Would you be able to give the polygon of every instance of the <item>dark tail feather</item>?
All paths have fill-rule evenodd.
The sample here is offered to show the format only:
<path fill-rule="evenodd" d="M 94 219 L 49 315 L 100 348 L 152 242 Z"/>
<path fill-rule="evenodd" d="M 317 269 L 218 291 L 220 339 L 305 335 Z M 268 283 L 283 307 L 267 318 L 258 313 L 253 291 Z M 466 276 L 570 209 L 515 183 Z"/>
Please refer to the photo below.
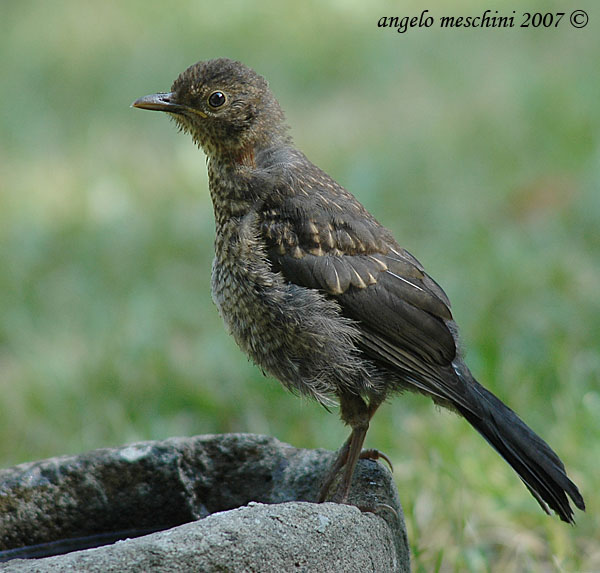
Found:
<path fill-rule="evenodd" d="M 471 411 L 461 406 L 455 406 L 470 423 L 498 452 L 513 468 L 546 513 L 550 514 L 549 508 L 555 511 L 563 521 L 574 524 L 573 511 L 568 500 L 567 494 L 578 508 L 585 511 L 585 503 L 577 487 L 567 476 L 563 463 L 549 446 L 538 436 L 508 407 L 471 377 L 469 388 L 472 392 L 472 399 L 477 401 L 477 406 Z M 473 412 L 481 411 L 481 416 Z"/>

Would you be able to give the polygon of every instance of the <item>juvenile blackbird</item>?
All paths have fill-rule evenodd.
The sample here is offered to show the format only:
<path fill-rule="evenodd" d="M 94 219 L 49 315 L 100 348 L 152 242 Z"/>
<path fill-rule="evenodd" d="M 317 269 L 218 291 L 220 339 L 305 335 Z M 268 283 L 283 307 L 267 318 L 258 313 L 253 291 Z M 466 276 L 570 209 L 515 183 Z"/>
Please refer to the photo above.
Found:
<path fill-rule="evenodd" d="M 170 92 L 145 96 L 134 102 L 133 107 L 167 112 L 181 130 L 188 132 L 207 155 L 209 184 L 216 224 L 215 255 L 212 271 L 212 295 L 229 332 L 257 365 L 281 381 L 288 389 L 305 394 L 326 405 L 333 398 L 339 402 L 342 420 L 352 429 L 321 489 L 320 498 L 324 500 L 336 474 L 344 467 L 341 485 L 333 498 L 346 502 L 354 469 L 360 455 L 377 457 L 377 451 L 361 451 L 370 420 L 381 403 L 390 395 L 407 389 L 429 395 L 433 401 L 464 416 L 498 453 L 510 464 L 545 511 L 554 510 L 563 521 L 573 523 L 573 512 L 567 496 L 583 511 L 585 503 L 575 484 L 567 476 L 561 459 L 516 414 L 475 380 L 459 353 L 457 330 L 446 294 L 412 255 L 398 245 L 391 234 L 346 190 L 294 147 L 281 109 L 263 77 L 241 63 L 225 58 L 196 63 L 174 81 Z"/>

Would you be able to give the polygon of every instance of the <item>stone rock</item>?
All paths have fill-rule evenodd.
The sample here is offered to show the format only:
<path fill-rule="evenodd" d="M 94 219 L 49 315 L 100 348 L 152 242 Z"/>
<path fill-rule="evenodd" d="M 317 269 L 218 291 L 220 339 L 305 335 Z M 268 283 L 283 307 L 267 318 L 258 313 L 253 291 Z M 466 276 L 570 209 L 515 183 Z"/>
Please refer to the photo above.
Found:
<path fill-rule="evenodd" d="M 350 505 L 310 503 L 316 499 L 319 486 L 335 454 L 324 450 L 299 450 L 269 437 L 244 434 L 229 434 L 137 443 L 119 448 L 97 450 L 82 455 L 48 459 L 0 470 L 0 559 L 27 557 L 0 564 L 0 571 L 217 571 L 222 572 L 339 571 L 409 571 L 409 551 L 402 511 L 390 472 L 377 462 L 361 460 L 357 468 L 349 501 L 367 512 Z M 56 555 L 34 560 L 29 557 Z"/>

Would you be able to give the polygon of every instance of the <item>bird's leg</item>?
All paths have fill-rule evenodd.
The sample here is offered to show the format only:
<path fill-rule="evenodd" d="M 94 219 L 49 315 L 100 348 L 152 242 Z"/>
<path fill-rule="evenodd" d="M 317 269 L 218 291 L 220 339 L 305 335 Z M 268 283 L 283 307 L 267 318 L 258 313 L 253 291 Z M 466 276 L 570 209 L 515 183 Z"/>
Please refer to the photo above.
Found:
<path fill-rule="evenodd" d="M 368 424 L 367 427 L 357 428 L 353 428 L 351 434 L 340 450 L 321 487 L 318 499 L 319 503 L 325 501 L 329 490 L 340 469 L 345 466 L 344 474 L 341 487 L 341 496 L 336 495 L 336 500 L 345 503 L 348 497 L 355 466 L 361 454 L 361 450 L 368 428 Z"/>
<path fill-rule="evenodd" d="M 340 449 L 336 458 L 329 470 L 319 492 L 318 502 L 321 503 L 325 501 L 328 492 L 339 470 L 345 465 L 348 458 L 348 454 L 352 437 L 352 433 Z"/>
<path fill-rule="evenodd" d="M 319 495 L 319 502 L 325 501 L 329 489 L 340 469 L 345 466 L 339 494 L 335 496 L 343 503 L 347 501 L 348 496 L 356 463 L 361 456 L 362 448 L 369 426 L 369 422 L 379 403 L 372 408 L 367 406 L 364 400 L 359 396 L 348 394 L 340 397 L 341 416 L 344 422 L 351 426 L 352 431 L 349 437 L 340 450 L 322 485 Z"/>
<path fill-rule="evenodd" d="M 363 445 L 368 429 L 368 421 L 367 424 L 354 427 L 351 434 L 348 453 L 341 485 L 341 495 L 340 502 L 344 503 L 347 501 L 356 464 L 361 455 Z"/>
<path fill-rule="evenodd" d="M 389 466 L 391 471 L 393 472 L 393 466 L 391 461 L 387 455 L 380 451 L 376 449 L 367 449 L 361 451 L 359 459 L 367 459 L 376 460 L 383 459 Z M 382 401 L 380 400 L 371 400 L 368 408 L 369 414 L 369 420 L 371 419 L 380 405 Z"/>

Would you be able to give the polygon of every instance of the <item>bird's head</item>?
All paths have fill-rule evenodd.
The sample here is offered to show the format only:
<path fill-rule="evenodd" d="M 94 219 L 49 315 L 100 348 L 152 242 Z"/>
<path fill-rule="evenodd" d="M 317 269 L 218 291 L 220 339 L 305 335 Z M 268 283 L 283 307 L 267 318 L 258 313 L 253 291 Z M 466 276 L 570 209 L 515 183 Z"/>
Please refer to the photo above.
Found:
<path fill-rule="evenodd" d="M 224 58 L 195 63 L 179 75 L 173 84 L 170 92 L 153 94 L 136 100 L 132 105 L 137 108 L 167 112 L 176 122 L 181 129 L 191 134 L 195 142 L 200 145 L 209 157 L 234 158 L 287 139 L 283 113 L 264 78 L 242 63 Z"/>

